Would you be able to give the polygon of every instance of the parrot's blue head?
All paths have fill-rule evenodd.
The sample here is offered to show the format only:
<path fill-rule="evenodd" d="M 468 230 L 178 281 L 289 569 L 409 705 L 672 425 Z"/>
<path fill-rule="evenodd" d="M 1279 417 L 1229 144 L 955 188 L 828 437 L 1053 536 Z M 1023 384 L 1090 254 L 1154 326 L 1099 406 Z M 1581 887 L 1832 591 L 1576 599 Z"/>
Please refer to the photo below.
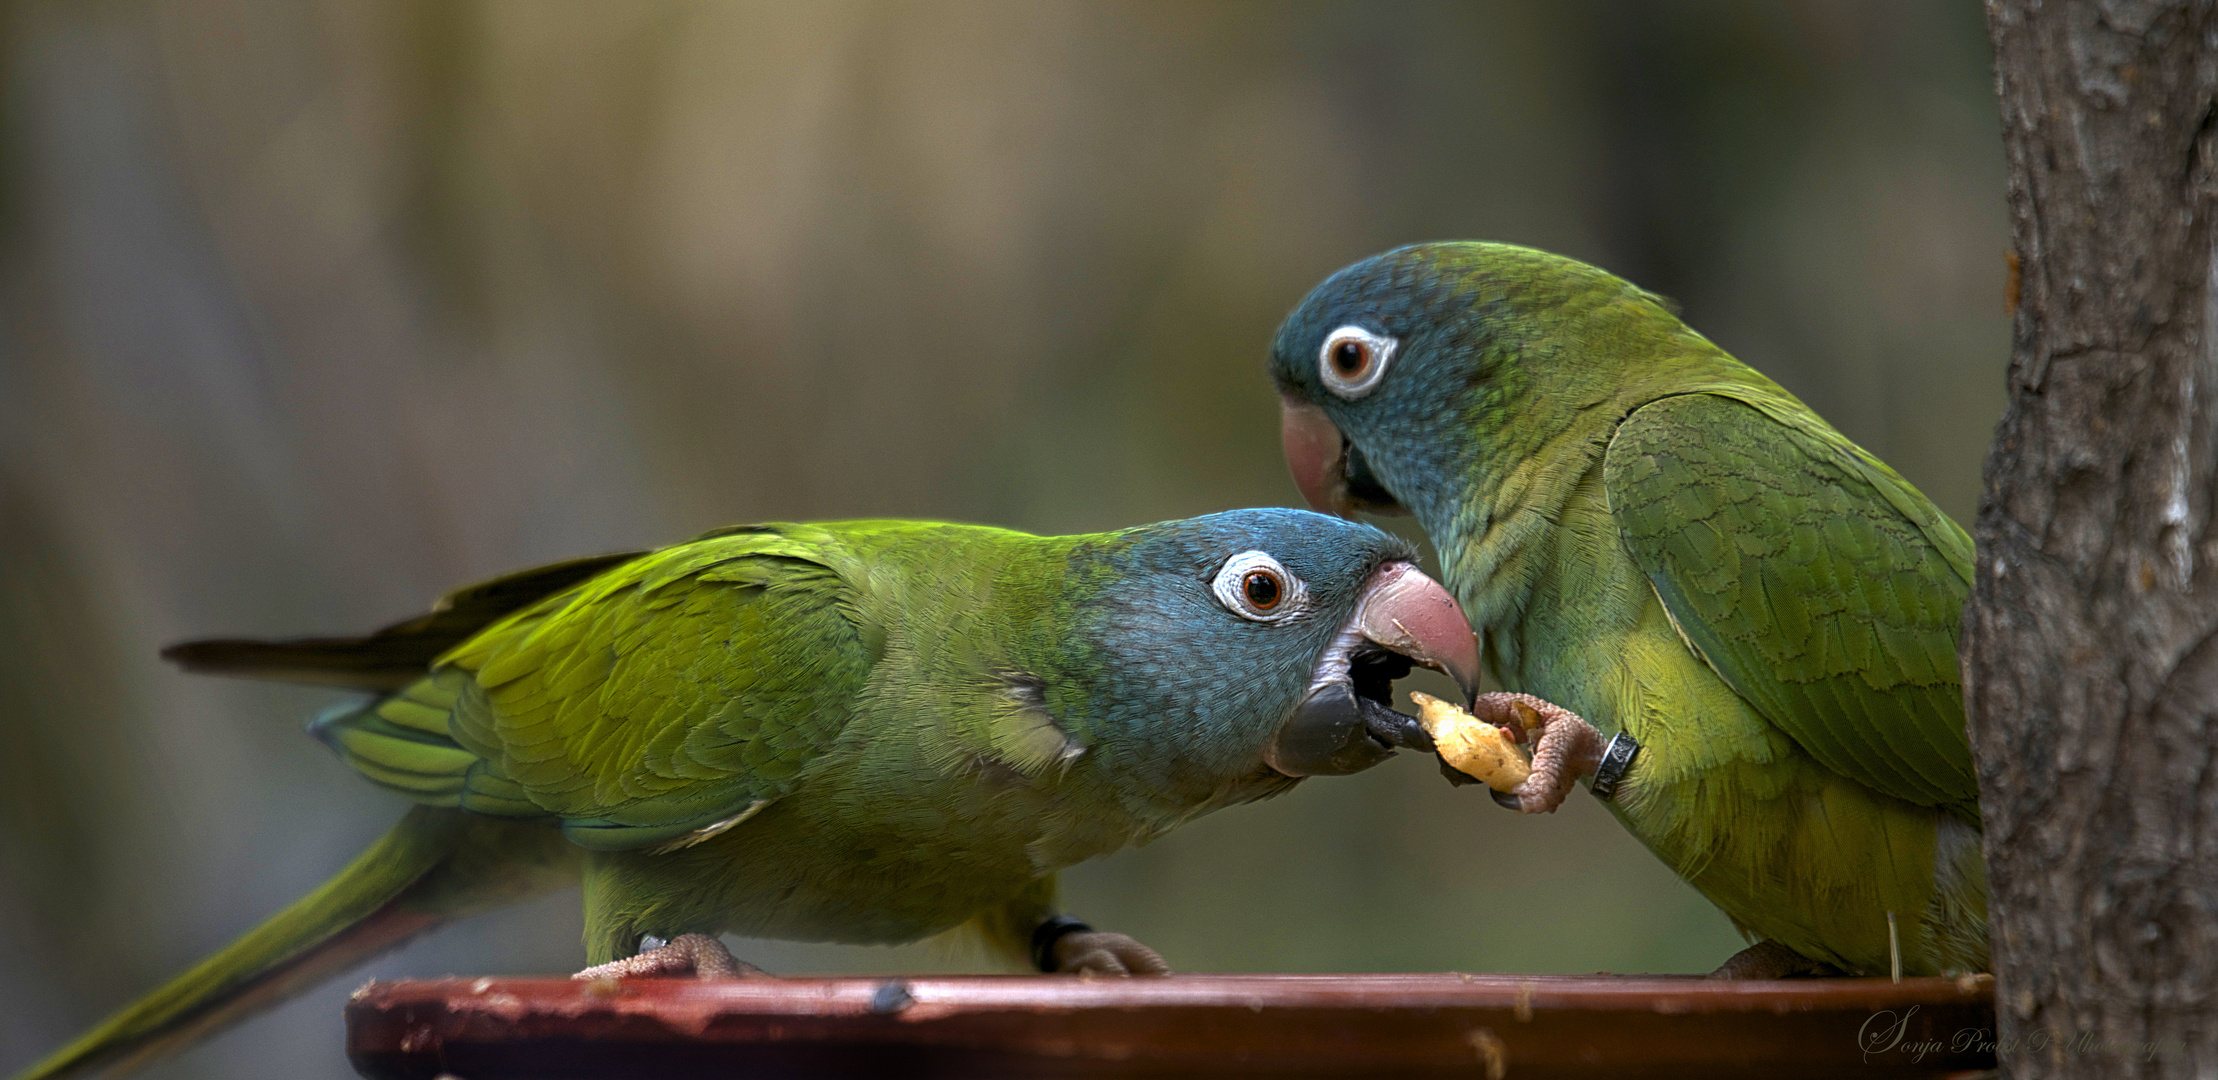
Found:
<path fill-rule="evenodd" d="M 1311 506 L 1334 513 L 1415 511 L 1431 526 L 1431 511 L 1463 489 L 1475 465 L 1522 460 L 1592 407 L 1609 404 L 1633 384 L 1626 369 L 1679 344 L 1701 341 L 1669 312 L 1665 301 L 1597 268 L 1555 254 L 1499 243 L 1449 242 L 1407 246 L 1357 262 L 1318 285 L 1281 325 L 1269 364 L 1283 399 L 1282 436 L 1289 467 Z"/>
<path fill-rule="evenodd" d="M 1469 691 L 1477 676 L 1476 643 L 1460 607 L 1442 588 L 1416 569 L 1411 545 L 1372 527 L 1300 510 L 1254 508 L 1153 525 L 1112 533 L 1096 551 L 1077 553 L 1100 583 L 1082 637 L 1101 675 L 1094 687 L 1097 711 L 1151 767 L 1168 766 L 1184 775 L 1155 777 L 1157 784 L 1188 790 L 1265 766 L 1284 777 L 1353 772 L 1384 759 L 1395 745 L 1428 745 L 1414 722 L 1391 711 L 1392 682 L 1418 664 L 1447 672 Z"/>

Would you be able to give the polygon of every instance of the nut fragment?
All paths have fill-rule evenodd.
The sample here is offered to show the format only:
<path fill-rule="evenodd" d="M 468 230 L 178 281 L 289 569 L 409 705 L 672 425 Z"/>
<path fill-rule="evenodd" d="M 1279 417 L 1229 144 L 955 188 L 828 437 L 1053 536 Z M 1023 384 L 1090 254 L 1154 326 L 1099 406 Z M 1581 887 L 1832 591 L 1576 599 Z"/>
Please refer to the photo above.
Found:
<path fill-rule="evenodd" d="M 1412 692 L 1411 699 L 1419 708 L 1419 723 L 1433 739 L 1438 754 L 1449 767 L 1484 783 L 1497 792 L 1513 792 L 1532 772 L 1525 755 L 1502 729 L 1453 704 L 1420 692 Z"/>

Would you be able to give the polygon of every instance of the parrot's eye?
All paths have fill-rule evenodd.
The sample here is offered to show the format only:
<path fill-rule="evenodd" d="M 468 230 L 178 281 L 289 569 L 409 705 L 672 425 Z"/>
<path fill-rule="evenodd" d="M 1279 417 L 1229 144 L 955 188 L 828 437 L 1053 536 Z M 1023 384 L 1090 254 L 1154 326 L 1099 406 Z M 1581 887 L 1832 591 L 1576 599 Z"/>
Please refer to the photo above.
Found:
<path fill-rule="evenodd" d="M 1355 379 L 1367 371 L 1371 358 L 1372 351 L 1367 343 L 1352 339 L 1342 339 L 1335 344 L 1331 356 L 1331 362 L 1336 374 L 1345 379 Z"/>
<path fill-rule="evenodd" d="M 1255 569 L 1247 572 L 1241 585 L 1250 605 L 1259 610 L 1267 611 L 1276 607 L 1280 602 L 1281 586 L 1278 578 L 1269 570 Z"/>
<path fill-rule="evenodd" d="M 1236 554 L 1220 568 L 1212 584 L 1212 590 L 1221 604 L 1236 615 L 1258 622 L 1277 622 L 1298 615 L 1306 606 L 1306 585 L 1271 556 L 1259 549 Z"/>
<path fill-rule="evenodd" d="M 1327 335 L 1320 354 L 1321 378 L 1326 387 L 1341 398 L 1353 400 L 1368 394 L 1379 382 L 1399 343 L 1394 338 L 1373 333 L 1359 326 L 1346 325 Z"/>

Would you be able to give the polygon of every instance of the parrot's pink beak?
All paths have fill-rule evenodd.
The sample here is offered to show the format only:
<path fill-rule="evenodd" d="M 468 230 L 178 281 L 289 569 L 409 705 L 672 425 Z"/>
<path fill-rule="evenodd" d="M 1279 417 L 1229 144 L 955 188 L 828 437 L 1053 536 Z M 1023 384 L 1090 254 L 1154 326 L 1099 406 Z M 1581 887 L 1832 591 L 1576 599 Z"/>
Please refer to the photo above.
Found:
<path fill-rule="evenodd" d="M 1310 507 L 1319 512 L 1350 518 L 1354 516 L 1345 491 L 1343 463 L 1345 448 L 1343 436 L 1320 407 L 1286 394 L 1282 399 L 1282 449 L 1293 479 Z"/>
<path fill-rule="evenodd" d="M 1407 562 L 1393 562 L 1379 568 L 1364 585 L 1353 623 L 1366 639 L 1417 664 L 1444 673 L 1455 681 L 1467 700 L 1476 695 L 1480 672 L 1477 638 L 1458 602 L 1439 584 Z"/>
<path fill-rule="evenodd" d="M 1407 562 L 1390 562 L 1375 570 L 1362 586 L 1352 617 L 1318 659 L 1307 694 L 1289 716 L 1264 754 L 1273 769 L 1290 776 L 1333 775 L 1357 772 L 1389 757 L 1397 746 L 1429 751 L 1432 743 L 1414 719 L 1392 710 L 1393 682 L 1417 665 L 1439 670 L 1456 681 L 1468 701 L 1476 692 L 1479 679 L 1478 643 L 1460 606 L 1442 586 Z"/>
<path fill-rule="evenodd" d="M 1282 446 L 1292 477 L 1312 510 L 1352 519 L 1358 511 L 1389 515 L 1405 515 L 1409 512 L 1385 489 L 1321 407 L 1288 394 L 1282 396 Z"/>

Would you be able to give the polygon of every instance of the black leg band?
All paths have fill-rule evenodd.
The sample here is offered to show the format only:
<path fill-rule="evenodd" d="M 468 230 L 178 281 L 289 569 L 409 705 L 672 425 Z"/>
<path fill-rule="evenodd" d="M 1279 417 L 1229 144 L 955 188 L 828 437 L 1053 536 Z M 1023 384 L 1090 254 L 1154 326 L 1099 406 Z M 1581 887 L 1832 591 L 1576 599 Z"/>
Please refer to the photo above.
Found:
<path fill-rule="evenodd" d="M 1067 915 L 1058 914 L 1045 919 L 1034 930 L 1031 937 L 1031 958 L 1037 970 L 1043 973 L 1057 973 L 1059 965 L 1054 955 L 1055 946 L 1065 936 L 1072 933 L 1089 932 L 1093 929 L 1090 925 Z"/>
<path fill-rule="evenodd" d="M 1590 792 L 1597 798 L 1606 802 L 1612 800 L 1620 783 L 1630 768 L 1641 747 L 1629 733 L 1620 732 L 1614 736 L 1606 746 L 1600 763 L 1590 784 Z"/>

